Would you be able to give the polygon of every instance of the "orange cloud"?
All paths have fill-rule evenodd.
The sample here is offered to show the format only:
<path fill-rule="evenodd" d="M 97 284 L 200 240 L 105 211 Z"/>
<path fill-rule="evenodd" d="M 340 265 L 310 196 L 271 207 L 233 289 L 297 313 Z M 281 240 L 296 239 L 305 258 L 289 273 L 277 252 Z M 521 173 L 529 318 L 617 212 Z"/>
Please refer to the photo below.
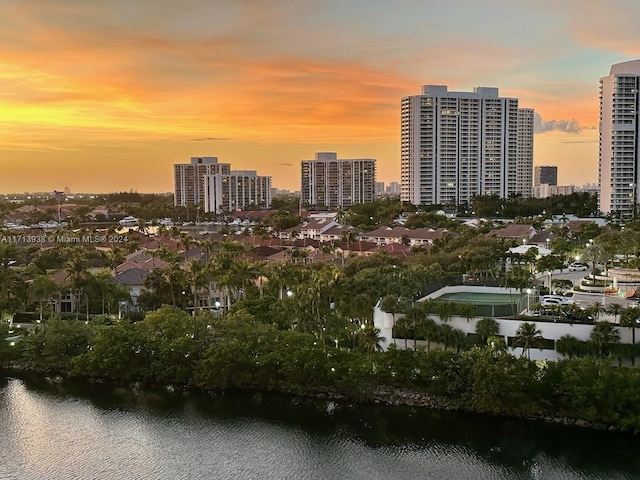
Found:
<path fill-rule="evenodd" d="M 597 125 L 597 96 L 592 83 L 541 82 L 518 70 L 543 54 L 532 48 L 525 51 L 494 39 L 474 37 L 470 32 L 456 31 L 432 19 L 381 36 L 347 17 L 333 20 L 336 29 L 326 29 L 331 22 L 323 17 L 333 5 L 315 2 L 266 1 L 212 2 L 208 0 L 136 2 L 122 0 L 74 2 L 34 0 L 5 2 L 0 8 L 4 28 L 0 29 L 0 149 L 26 160 L 30 151 L 53 180 L 63 165 L 70 175 L 87 180 L 97 166 L 103 169 L 95 181 L 122 178 L 107 168 L 123 168 L 139 181 L 171 177 L 170 165 L 197 154 L 227 155 L 236 166 L 249 169 L 258 157 L 265 174 L 284 172 L 281 162 L 295 165 L 318 150 L 337 151 L 341 157 L 378 157 L 387 180 L 397 180 L 400 97 L 419 93 L 422 83 L 445 83 L 454 91 L 477 86 L 498 86 L 502 94 L 520 97 L 520 106 L 534 107 L 544 120 L 576 119 L 584 126 Z M 215 142 L 215 152 L 196 151 L 192 138 L 230 138 L 228 142 Z M 151 161 L 163 172 L 148 172 Z M 3 153 L 0 163 L 4 169 L 8 156 Z M 388 19 L 393 28 L 399 17 Z M 296 178 L 287 170 L 287 181 Z"/>

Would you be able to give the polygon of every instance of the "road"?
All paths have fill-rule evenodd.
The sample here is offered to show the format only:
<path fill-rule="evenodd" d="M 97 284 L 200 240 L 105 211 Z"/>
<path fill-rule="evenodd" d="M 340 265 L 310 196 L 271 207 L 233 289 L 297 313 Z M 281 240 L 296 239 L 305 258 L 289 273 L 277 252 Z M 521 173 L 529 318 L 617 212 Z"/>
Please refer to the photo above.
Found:
<path fill-rule="evenodd" d="M 612 303 L 617 303 L 625 307 L 630 306 L 634 301 L 627 300 L 624 296 L 613 296 L 594 293 L 579 292 L 573 291 L 573 298 L 578 305 L 585 308 L 598 302 L 606 307 Z M 551 277 L 553 279 L 567 279 L 572 281 L 574 285 L 579 284 L 584 277 L 590 273 L 590 270 L 586 271 L 570 272 L 566 269 L 562 271 L 558 270 L 554 271 Z M 535 275 L 538 281 L 548 284 L 549 278 L 548 272 Z"/>

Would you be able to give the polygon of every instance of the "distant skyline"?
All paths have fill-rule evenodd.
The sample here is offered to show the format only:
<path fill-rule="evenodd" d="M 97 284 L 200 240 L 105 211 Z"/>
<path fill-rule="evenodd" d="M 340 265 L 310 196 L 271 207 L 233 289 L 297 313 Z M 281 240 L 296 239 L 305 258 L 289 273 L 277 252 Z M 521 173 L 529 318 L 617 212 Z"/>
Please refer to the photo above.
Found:
<path fill-rule="evenodd" d="M 51 191 L 69 186 L 72 192 L 173 192 L 173 164 L 187 162 L 193 156 L 215 156 L 237 168 L 272 176 L 274 188 L 294 190 L 300 189 L 300 162 L 322 151 L 336 152 L 340 158 L 377 158 L 378 182 L 400 181 L 400 98 L 419 93 L 422 84 L 444 84 L 454 91 L 467 91 L 476 86 L 499 87 L 501 96 L 519 97 L 519 107 L 533 108 L 538 116 L 534 147 L 534 165 L 558 165 L 558 184 L 597 183 L 598 161 L 598 79 L 607 75 L 612 64 L 640 58 L 640 33 L 635 24 L 640 15 L 640 3 L 634 0 L 578 1 L 459 0 L 454 2 L 422 0 L 350 0 L 317 2 L 309 0 L 239 0 L 231 2 L 204 0 L 55 0 L 0 0 L 0 192 Z"/>

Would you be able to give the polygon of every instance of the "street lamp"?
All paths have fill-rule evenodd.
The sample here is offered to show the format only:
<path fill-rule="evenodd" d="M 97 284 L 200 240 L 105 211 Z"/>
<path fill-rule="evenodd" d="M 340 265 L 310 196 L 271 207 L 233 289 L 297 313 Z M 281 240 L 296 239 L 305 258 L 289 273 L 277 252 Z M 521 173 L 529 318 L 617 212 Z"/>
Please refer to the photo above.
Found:
<path fill-rule="evenodd" d="M 526 288 L 527 298 L 527 311 L 529 314 L 530 310 L 530 298 L 532 291 L 529 287 L 527 290 Z"/>

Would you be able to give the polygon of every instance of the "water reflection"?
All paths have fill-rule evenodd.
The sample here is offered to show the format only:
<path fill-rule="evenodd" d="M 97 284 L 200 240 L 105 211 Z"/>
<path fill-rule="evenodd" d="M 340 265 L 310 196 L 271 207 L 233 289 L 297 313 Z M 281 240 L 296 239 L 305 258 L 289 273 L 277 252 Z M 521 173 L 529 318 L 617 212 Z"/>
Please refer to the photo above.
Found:
<path fill-rule="evenodd" d="M 506 479 L 545 478 L 638 478 L 640 438 L 630 435 L 459 413 L 370 405 L 353 405 L 272 394 L 232 392 L 211 395 L 61 380 L 28 375 L 15 379 L 0 378 L 0 424 L 5 448 L 0 451 L 0 465 L 7 465 L 0 478 L 57 478 L 324 478 L 371 479 L 382 478 L 502 478 Z"/>

